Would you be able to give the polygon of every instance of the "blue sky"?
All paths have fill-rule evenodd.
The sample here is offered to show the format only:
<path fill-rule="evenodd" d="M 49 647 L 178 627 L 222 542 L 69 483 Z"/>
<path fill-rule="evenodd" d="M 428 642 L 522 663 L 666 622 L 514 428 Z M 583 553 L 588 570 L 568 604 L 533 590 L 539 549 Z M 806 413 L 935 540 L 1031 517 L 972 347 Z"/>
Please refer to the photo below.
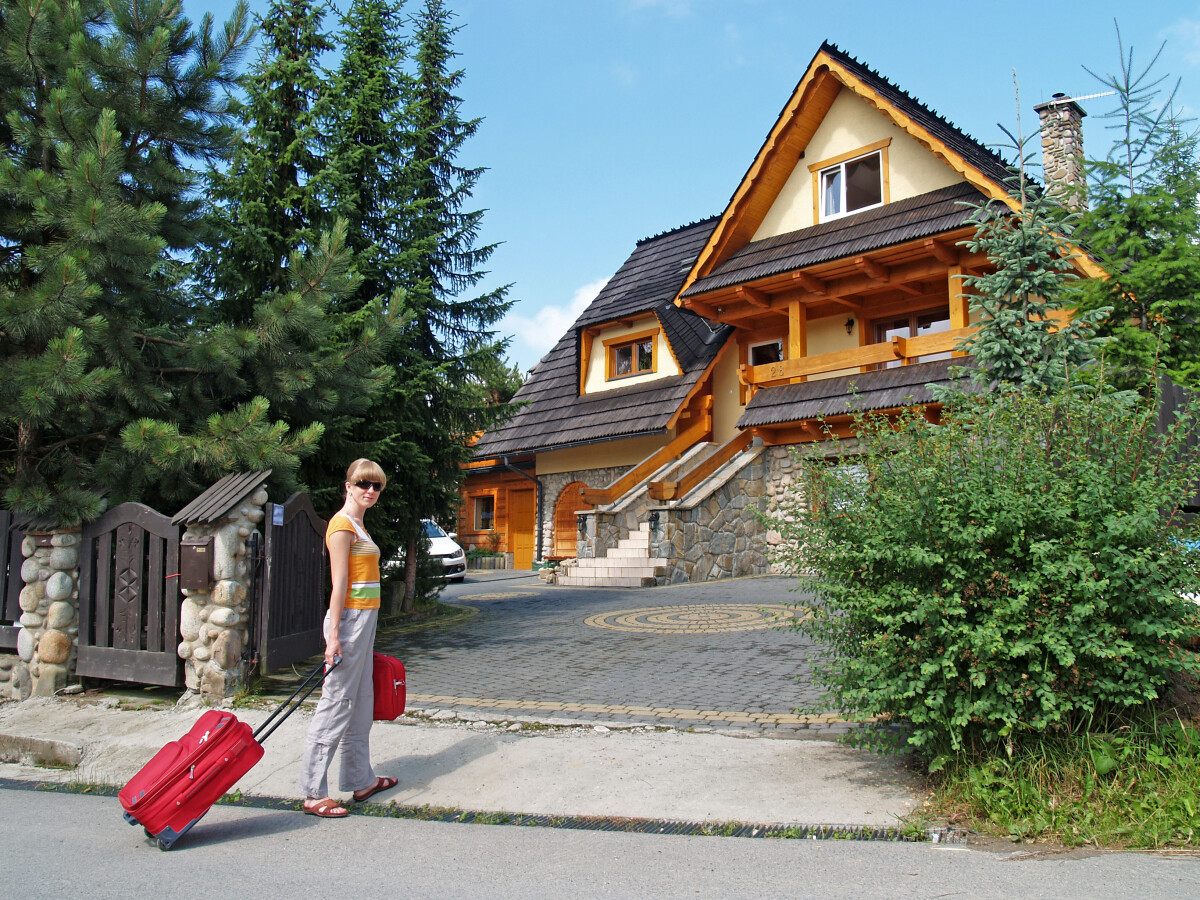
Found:
<path fill-rule="evenodd" d="M 997 122 L 1015 130 L 1014 69 L 1019 87 L 1022 125 L 1027 133 L 1037 126 L 1032 107 L 1060 90 L 1076 97 L 1104 90 L 1083 67 L 1105 74 L 1119 67 L 1114 18 L 1136 63 L 1146 64 L 1166 40 L 1157 71 L 1183 80 L 1178 98 L 1192 114 L 1200 112 L 1200 1 L 1014 0 L 998 3 L 896 2 L 811 3 L 798 0 L 447 0 L 462 28 L 455 42 L 466 77 L 460 92 L 466 115 L 484 117 L 483 126 L 459 159 L 463 165 L 488 167 L 475 194 L 475 206 L 486 210 L 481 241 L 498 243 L 486 285 L 511 284 L 512 311 L 500 330 L 513 338 L 507 355 L 524 369 L 536 363 L 631 252 L 637 240 L 721 212 L 823 39 L 832 41 L 985 143 L 1002 141 Z M 1111 140 L 1099 116 L 1111 107 L 1111 97 L 1084 101 L 1086 148 L 1095 154 Z M 183 1 L 189 16 L 225 15 L 231 3 Z M 252 0 L 252 10 L 265 10 L 266 0 Z"/>

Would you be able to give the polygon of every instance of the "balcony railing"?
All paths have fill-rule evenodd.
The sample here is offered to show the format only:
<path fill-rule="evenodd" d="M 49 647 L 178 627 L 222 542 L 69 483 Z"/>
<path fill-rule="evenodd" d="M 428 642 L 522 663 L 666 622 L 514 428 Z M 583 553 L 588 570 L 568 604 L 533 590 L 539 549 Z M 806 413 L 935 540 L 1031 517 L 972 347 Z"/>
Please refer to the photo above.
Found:
<path fill-rule="evenodd" d="M 753 366 L 741 365 L 738 378 L 747 386 L 761 387 L 787 383 L 809 376 L 844 370 L 857 371 L 864 367 L 898 361 L 909 363 L 925 356 L 954 351 L 958 343 L 974 331 L 974 327 L 965 327 L 912 338 L 893 336 L 890 341 L 866 345 L 861 347 Z"/>

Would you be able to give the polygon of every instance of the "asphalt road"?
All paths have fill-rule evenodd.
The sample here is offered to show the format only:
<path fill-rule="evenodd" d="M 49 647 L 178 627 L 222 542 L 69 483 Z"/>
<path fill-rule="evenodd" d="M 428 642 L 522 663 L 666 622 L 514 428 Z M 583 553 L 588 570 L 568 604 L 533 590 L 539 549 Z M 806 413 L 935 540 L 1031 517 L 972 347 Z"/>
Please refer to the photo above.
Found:
<path fill-rule="evenodd" d="M 996 850 L 920 844 L 660 836 L 531 827 L 449 824 L 357 816 L 330 822 L 291 812 L 218 805 L 173 852 L 161 852 L 122 819 L 116 798 L 0 789 L 0 843 L 5 849 L 0 898 L 60 900 L 64 897 L 103 898 L 252 896 L 259 900 L 408 897 L 413 898 L 675 898 L 772 897 L 871 898 L 1162 898 L 1200 897 L 1200 858 L 1146 854 L 1022 855 L 1009 844 Z"/>

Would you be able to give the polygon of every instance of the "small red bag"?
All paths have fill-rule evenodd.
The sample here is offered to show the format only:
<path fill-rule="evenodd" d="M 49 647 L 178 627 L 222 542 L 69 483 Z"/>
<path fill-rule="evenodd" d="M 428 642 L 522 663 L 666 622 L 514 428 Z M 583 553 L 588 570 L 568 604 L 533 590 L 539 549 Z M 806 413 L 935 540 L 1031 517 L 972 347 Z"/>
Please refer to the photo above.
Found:
<path fill-rule="evenodd" d="M 391 721 L 404 713 L 406 700 L 406 676 L 404 664 L 396 658 L 376 652 L 373 654 L 374 720 Z"/>

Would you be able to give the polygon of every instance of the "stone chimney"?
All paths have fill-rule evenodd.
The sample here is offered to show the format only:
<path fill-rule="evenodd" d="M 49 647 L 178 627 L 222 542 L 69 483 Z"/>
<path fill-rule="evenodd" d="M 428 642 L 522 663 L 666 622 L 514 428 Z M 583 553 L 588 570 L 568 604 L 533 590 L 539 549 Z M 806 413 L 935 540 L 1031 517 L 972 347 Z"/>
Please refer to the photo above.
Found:
<path fill-rule="evenodd" d="M 1056 197 L 1068 207 L 1075 210 L 1085 209 L 1087 205 L 1082 133 L 1082 120 L 1086 113 L 1080 105 L 1061 93 L 1055 93 L 1051 100 L 1034 107 L 1040 117 L 1044 173 L 1048 193 Z"/>

